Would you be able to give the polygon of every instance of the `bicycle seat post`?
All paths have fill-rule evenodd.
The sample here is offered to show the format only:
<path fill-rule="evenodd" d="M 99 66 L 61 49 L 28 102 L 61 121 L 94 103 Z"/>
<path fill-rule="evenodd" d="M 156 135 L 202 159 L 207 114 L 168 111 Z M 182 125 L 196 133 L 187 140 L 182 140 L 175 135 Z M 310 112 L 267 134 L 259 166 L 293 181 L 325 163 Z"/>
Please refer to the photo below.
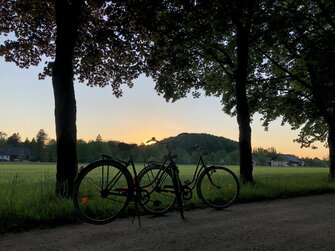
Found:
<path fill-rule="evenodd" d="M 134 177 L 133 176 L 134 192 L 133 197 L 133 201 L 135 205 L 135 213 L 132 220 L 132 223 L 134 223 L 135 218 L 138 217 L 139 225 L 141 229 L 141 223 L 139 209 L 138 203 L 141 195 L 139 191 L 139 185 L 137 175 L 137 173 L 133 157 L 130 151 L 138 146 L 135 144 L 133 144 L 119 143 L 118 146 L 121 151 L 125 151 L 128 152 L 129 157 L 129 161 L 127 162 L 127 166 L 131 165 Z"/>

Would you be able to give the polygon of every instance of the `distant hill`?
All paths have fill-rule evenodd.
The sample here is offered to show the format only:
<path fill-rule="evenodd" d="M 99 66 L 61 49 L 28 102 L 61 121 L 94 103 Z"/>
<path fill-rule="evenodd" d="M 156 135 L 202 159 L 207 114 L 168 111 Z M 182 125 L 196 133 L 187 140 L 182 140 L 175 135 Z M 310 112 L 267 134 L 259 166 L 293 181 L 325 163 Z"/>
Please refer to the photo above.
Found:
<path fill-rule="evenodd" d="M 174 147 L 172 148 L 172 152 L 178 156 L 176 159 L 177 163 L 197 163 L 198 159 L 198 155 L 194 154 L 190 149 L 195 145 L 199 145 L 202 149 L 207 151 L 206 159 L 212 163 L 222 164 L 225 163 L 237 163 L 239 154 L 238 153 L 238 142 L 225 138 L 203 133 L 184 133 L 178 136 L 171 137 L 160 140 L 161 143 L 173 141 L 177 137 Z M 141 145 L 138 150 L 137 160 L 147 162 L 145 161 L 156 160 L 161 161 L 166 153 L 165 145 L 161 144 L 153 144 L 151 145 Z"/>
<path fill-rule="evenodd" d="M 164 142 L 172 140 L 177 137 L 178 137 L 176 145 L 176 148 L 181 148 L 187 151 L 189 151 L 190 148 L 196 144 L 201 146 L 204 150 L 206 150 L 210 153 L 224 150 L 227 153 L 234 152 L 232 151 L 238 150 L 238 142 L 222 137 L 212 135 L 204 133 L 183 133 L 182 135 L 163 139 L 162 142 Z"/>
<path fill-rule="evenodd" d="M 170 137 L 163 139 L 157 139 L 163 142 L 168 142 L 173 140 L 177 137 L 176 143 L 172 149 L 172 152 L 177 155 L 176 162 L 182 164 L 186 164 L 197 163 L 198 159 L 198 154 L 193 154 L 190 148 L 196 144 L 201 146 L 204 151 L 205 149 L 208 153 L 205 157 L 208 164 L 231 165 L 239 165 L 239 147 L 238 142 L 226 138 L 204 133 L 183 133 L 179 136 Z M 291 154 L 285 154 L 277 153 L 274 148 L 267 149 L 257 148 L 253 152 L 253 156 L 254 166 L 259 166 L 276 165 L 288 166 L 292 165 L 305 166 L 328 166 L 328 162 L 323 160 L 305 158 L 301 159 Z M 154 144 L 152 145 L 141 145 L 139 148 L 136 156 L 139 162 L 153 160 L 161 161 L 166 153 L 167 152 L 163 144 Z"/>

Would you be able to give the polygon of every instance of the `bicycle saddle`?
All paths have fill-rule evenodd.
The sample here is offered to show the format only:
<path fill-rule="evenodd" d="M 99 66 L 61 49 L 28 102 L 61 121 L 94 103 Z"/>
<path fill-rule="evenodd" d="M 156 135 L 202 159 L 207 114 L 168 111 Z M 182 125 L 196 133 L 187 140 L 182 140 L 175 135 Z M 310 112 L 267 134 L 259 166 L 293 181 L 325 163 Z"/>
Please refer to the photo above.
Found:
<path fill-rule="evenodd" d="M 137 144 L 131 144 L 123 143 L 119 143 L 118 146 L 121 152 L 122 151 L 129 151 L 137 147 Z"/>

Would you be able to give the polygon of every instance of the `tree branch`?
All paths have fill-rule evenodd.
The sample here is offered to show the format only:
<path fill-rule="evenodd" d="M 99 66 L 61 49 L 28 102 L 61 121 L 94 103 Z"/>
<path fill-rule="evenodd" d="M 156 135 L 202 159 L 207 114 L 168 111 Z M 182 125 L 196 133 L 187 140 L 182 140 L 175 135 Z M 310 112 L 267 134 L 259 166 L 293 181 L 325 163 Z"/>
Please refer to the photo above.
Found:
<path fill-rule="evenodd" d="M 280 64 L 280 63 L 275 60 L 267 53 L 263 50 L 261 48 L 257 47 L 257 49 L 261 51 L 266 58 L 270 60 L 270 62 L 277 66 L 280 69 L 284 72 L 288 74 L 293 80 L 295 80 L 301 84 L 306 88 L 312 90 L 312 87 L 305 81 L 299 77 L 295 75 L 286 68 Z"/>

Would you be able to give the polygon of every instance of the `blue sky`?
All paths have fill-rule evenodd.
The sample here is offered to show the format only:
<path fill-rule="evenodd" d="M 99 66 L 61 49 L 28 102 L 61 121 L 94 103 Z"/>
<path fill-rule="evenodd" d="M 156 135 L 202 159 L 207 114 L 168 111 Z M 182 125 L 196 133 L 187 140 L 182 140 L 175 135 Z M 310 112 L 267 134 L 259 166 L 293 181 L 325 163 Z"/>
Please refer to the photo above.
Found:
<path fill-rule="evenodd" d="M 154 82 L 150 79 L 143 76 L 136 80 L 133 88 L 123 87 L 124 93 L 123 97 L 117 99 L 113 96 L 111 87 L 100 88 L 96 87 L 88 87 L 84 84 L 76 83 L 75 88 L 77 104 L 77 120 L 78 138 L 86 140 L 95 139 L 99 133 L 104 140 L 117 140 L 138 143 L 144 142 L 154 136 L 159 139 L 185 132 L 207 133 L 226 137 L 238 141 L 238 128 L 235 116 L 231 117 L 223 113 L 219 98 L 201 96 L 198 100 L 191 97 L 180 100 L 174 103 L 167 103 L 162 96 L 158 96 L 154 89 Z M 40 66 L 27 69 L 20 69 L 12 63 L 7 63 L 0 57 L 0 97 L 1 117 L 0 130 L 10 135 L 19 132 L 23 140 L 27 137 L 31 139 L 36 135 L 39 129 L 43 128 L 48 134 L 50 138 L 55 138 L 54 113 L 54 103 L 51 77 L 44 80 L 38 80 L 38 74 L 41 70 Z M 280 121 L 276 121 L 271 124 L 268 132 L 264 131 L 259 120 L 261 116 L 255 115 L 252 126 L 252 146 L 265 148 L 272 147 L 276 148 L 278 152 L 294 154 L 301 157 L 317 157 L 322 158 L 328 155 L 328 151 L 321 143 L 318 150 L 306 149 L 301 149 L 297 143 L 293 143 L 293 139 L 297 137 L 299 131 L 291 131 L 290 126 L 280 126 Z"/>

